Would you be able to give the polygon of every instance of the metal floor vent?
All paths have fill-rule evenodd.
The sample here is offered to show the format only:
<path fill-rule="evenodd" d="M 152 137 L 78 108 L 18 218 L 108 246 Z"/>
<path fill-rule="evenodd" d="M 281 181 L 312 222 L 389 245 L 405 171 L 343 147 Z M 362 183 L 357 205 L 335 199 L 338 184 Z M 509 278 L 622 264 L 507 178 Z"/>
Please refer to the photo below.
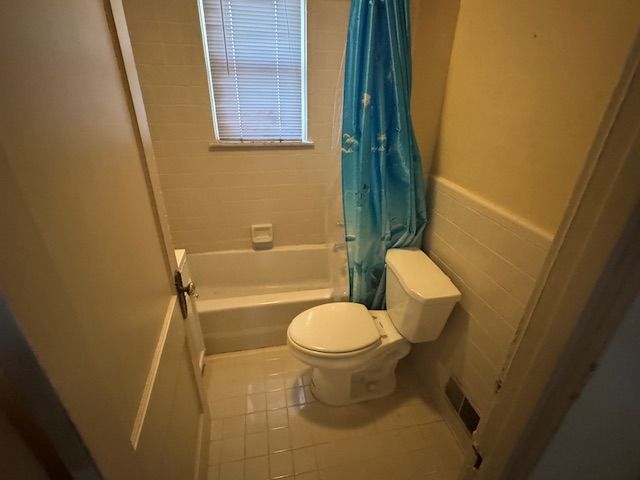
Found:
<path fill-rule="evenodd" d="M 473 433 L 478 425 L 480 418 L 476 410 L 471 404 L 458 384 L 453 377 L 450 377 L 445 387 L 445 393 L 458 415 L 469 432 Z"/>

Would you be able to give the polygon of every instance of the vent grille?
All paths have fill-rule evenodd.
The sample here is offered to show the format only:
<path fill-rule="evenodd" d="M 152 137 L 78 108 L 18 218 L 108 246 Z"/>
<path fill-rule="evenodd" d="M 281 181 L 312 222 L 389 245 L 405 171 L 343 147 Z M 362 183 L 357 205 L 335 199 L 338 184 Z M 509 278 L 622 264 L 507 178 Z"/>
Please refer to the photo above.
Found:
<path fill-rule="evenodd" d="M 450 377 L 445 387 L 445 393 L 450 402 L 465 426 L 469 433 L 473 433 L 479 424 L 480 416 L 467 398 L 456 380 L 452 377 Z"/>

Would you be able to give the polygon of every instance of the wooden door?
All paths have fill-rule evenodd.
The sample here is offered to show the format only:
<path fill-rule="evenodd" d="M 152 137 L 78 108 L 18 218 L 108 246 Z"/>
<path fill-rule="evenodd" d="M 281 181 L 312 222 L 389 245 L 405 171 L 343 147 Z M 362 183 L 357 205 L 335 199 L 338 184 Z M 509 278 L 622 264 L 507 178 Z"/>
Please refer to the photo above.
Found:
<path fill-rule="evenodd" d="M 0 286 L 5 302 L 81 437 L 102 476 L 115 479 L 195 478 L 204 470 L 209 421 L 205 401 L 191 358 L 173 286 L 172 271 L 176 264 L 168 253 L 166 231 L 152 189 L 154 171 L 149 171 L 139 123 L 127 81 L 110 6 L 101 0 L 68 0 L 63 2 L 10 0 L 3 3 L 0 19 L 0 61 L 3 66 L 0 85 Z"/>

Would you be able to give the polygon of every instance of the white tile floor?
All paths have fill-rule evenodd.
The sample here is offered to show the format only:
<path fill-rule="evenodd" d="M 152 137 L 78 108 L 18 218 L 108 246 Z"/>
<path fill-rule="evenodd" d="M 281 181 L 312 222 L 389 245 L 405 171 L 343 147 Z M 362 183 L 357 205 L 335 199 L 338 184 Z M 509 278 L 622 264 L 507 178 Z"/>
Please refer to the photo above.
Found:
<path fill-rule="evenodd" d="M 344 407 L 330 407 L 315 401 L 309 389 L 310 369 L 289 354 L 287 346 L 208 356 L 205 376 L 212 414 L 209 480 L 262 480 L 286 478 L 304 480 L 418 480 L 455 480 L 462 463 L 462 455 L 450 431 L 431 402 L 417 393 L 409 365 L 401 363 L 398 368 L 398 388 L 394 394 L 385 398 Z"/>

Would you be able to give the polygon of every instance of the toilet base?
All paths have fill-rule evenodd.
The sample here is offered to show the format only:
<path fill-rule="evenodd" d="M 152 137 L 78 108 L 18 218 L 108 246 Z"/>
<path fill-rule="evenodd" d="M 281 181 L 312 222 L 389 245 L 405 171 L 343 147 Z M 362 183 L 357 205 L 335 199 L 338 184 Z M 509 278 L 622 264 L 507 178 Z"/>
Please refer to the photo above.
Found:
<path fill-rule="evenodd" d="M 314 396 L 322 403 L 335 406 L 346 405 L 382 397 L 389 395 L 394 392 L 396 385 L 396 378 L 395 371 L 398 361 L 409 353 L 410 345 L 407 343 L 381 357 L 357 370 L 347 370 L 331 369 L 314 367 L 312 371 L 312 381 L 311 390 Z"/>

